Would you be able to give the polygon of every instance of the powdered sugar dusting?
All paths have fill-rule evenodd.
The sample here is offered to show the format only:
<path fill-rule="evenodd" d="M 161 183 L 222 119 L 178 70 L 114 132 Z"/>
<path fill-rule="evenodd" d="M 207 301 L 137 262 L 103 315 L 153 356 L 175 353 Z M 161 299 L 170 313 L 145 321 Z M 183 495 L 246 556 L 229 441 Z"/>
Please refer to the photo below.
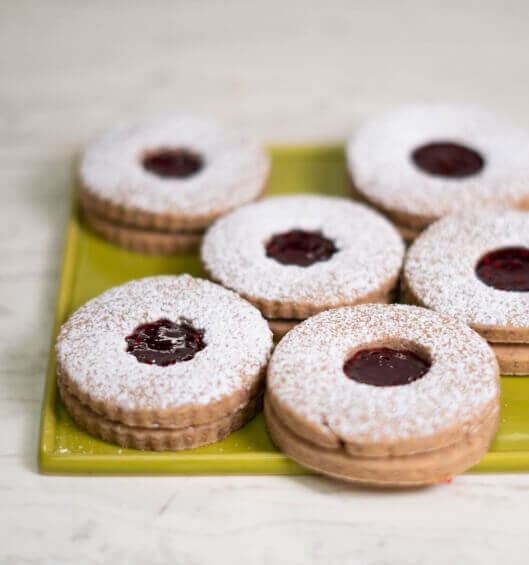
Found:
<path fill-rule="evenodd" d="M 202 244 L 201 257 L 206 269 L 225 286 L 250 296 L 269 300 L 309 302 L 314 305 L 339 305 L 353 302 L 370 293 L 378 290 L 391 279 L 397 277 L 402 263 L 404 248 L 401 238 L 391 224 L 381 216 L 364 205 L 337 197 L 301 195 L 270 198 L 240 208 L 218 220 L 207 232 Z M 315 263 L 308 267 L 282 264 L 266 256 L 266 244 L 273 235 L 293 230 L 322 231 L 324 236 L 332 240 L 339 250 L 329 260 Z"/>
<path fill-rule="evenodd" d="M 268 390 L 278 401 L 308 422 L 319 426 L 324 422 L 341 440 L 356 442 L 398 441 L 416 437 L 425 437 L 453 427 L 455 423 L 472 424 L 499 394 L 499 376 L 494 354 L 486 342 L 475 332 L 461 322 L 422 308 L 404 305 L 389 305 L 369 304 L 327 311 L 310 318 L 293 329 L 276 347 L 268 371 Z M 377 387 L 359 383 L 344 376 L 343 365 L 355 350 L 374 344 L 383 344 L 395 341 L 411 345 L 416 344 L 429 354 L 431 367 L 424 377 L 407 385 L 390 387 Z"/>
<path fill-rule="evenodd" d="M 472 325 L 529 328 L 529 292 L 504 291 L 484 284 L 476 275 L 475 268 L 479 259 L 489 252 L 503 247 L 520 246 L 529 248 L 529 213 L 514 211 L 469 210 L 442 219 L 430 226 L 414 243 L 408 253 L 404 270 L 407 283 L 412 291 L 423 304 L 441 313 L 457 317 Z"/>
<path fill-rule="evenodd" d="M 146 408 L 161 409 L 189 404 L 204 404 L 221 399 L 237 390 L 247 390 L 256 381 L 259 372 L 267 363 L 272 347 L 272 336 L 267 324 L 256 308 L 235 294 L 211 282 L 183 275 L 179 276 L 158 276 L 135 280 L 109 290 L 78 309 L 61 328 L 56 347 L 57 358 L 65 371 L 81 390 L 97 400 L 108 401 L 127 409 Z M 190 320 L 194 326 L 205 330 L 204 341 L 208 345 L 191 360 L 163 367 L 138 362 L 134 356 L 126 352 L 126 338 L 138 325 L 164 318 L 177 320 L 181 317 Z"/>
<path fill-rule="evenodd" d="M 84 187 L 102 198 L 144 211 L 155 213 L 165 212 L 203 214 L 213 213 L 219 208 L 223 210 L 249 201 L 260 195 L 269 170 L 269 160 L 258 143 L 239 132 L 227 129 L 208 119 L 184 114 L 177 114 L 151 119 L 141 119 L 125 123 L 106 132 L 85 150 L 80 167 L 80 177 Z M 184 179 L 160 177 L 145 170 L 140 162 L 145 153 L 162 148 L 186 148 L 200 154 L 204 162 L 203 170 L 192 176 Z"/>
<path fill-rule="evenodd" d="M 465 105 L 431 104 L 417 104 L 403 107 L 384 114 L 367 123 L 350 140 L 347 146 L 348 165 L 356 188 L 375 204 L 387 209 L 425 216 L 438 217 L 457 211 L 466 206 L 479 206 L 496 207 L 515 206 L 529 196 L 529 135 L 517 127 L 481 109 Z M 464 145 L 479 152 L 485 160 L 485 165 L 480 173 L 464 178 L 445 178 L 428 174 L 418 168 L 411 159 L 412 151 L 421 146 L 436 141 L 448 141 Z"/>

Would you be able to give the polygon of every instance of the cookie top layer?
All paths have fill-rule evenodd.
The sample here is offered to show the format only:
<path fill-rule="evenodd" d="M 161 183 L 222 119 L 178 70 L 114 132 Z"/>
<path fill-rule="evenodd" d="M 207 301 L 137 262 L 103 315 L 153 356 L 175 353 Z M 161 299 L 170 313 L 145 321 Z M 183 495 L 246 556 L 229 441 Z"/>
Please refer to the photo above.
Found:
<path fill-rule="evenodd" d="M 167 410 L 188 406 L 203 407 L 211 403 L 217 403 L 241 392 L 254 391 L 271 352 L 272 336 L 267 324 L 257 309 L 234 293 L 208 281 L 184 275 L 180 276 L 158 276 L 135 280 L 109 290 L 91 300 L 75 312 L 62 327 L 57 340 L 56 352 L 60 375 L 70 391 L 96 409 L 112 414 L 120 410 L 124 412 Z M 141 362 L 127 350 L 131 335 L 140 326 L 162 320 L 178 321 L 182 319 L 200 331 L 205 347 L 198 348 L 192 359 L 164 366 Z M 139 418 L 140 423 L 149 422 L 149 418 Z"/>
<path fill-rule="evenodd" d="M 430 104 L 416 104 L 399 108 L 381 115 L 368 122 L 349 140 L 346 151 L 349 169 L 356 189 L 370 201 L 386 211 L 412 214 L 429 222 L 467 206 L 516 207 L 529 198 L 529 135 L 517 127 L 481 109 L 466 105 Z"/>
<path fill-rule="evenodd" d="M 386 454 L 403 454 L 441 447 L 455 443 L 499 410 L 499 384 L 498 367 L 493 352 L 484 339 L 463 323 L 422 308 L 405 305 L 366 304 L 327 311 L 310 318 L 290 331 L 276 348 L 269 365 L 267 387 L 276 414 L 299 435 L 313 442 L 329 446 L 345 444 L 346 449 L 361 455 Z M 388 347 L 415 351 L 432 364 L 423 377 L 405 385 L 384 387 L 360 383 L 347 377 L 343 366 L 356 352 L 371 347 Z"/>
<path fill-rule="evenodd" d="M 92 196 L 114 205 L 154 214 L 167 214 L 205 217 L 223 212 L 254 199 L 262 192 L 269 170 L 269 158 L 256 141 L 237 131 L 225 128 L 214 121 L 193 115 L 177 114 L 150 119 L 138 119 L 118 126 L 104 133 L 85 150 L 80 164 L 79 175 L 82 188 Z M 171 175 L 172 161 L 176 158 L 182 174 L 179 178 Z"/>
<path fill-rule="evenodd" d="M 414 243 L 409 250 L 405 264 L 404 275 L 407 286 L 420 303 L 441 313 L 459 318 L 480 331 L 483 327 L 520 329 L 529 331 L 529 292 L 502 290 L 484 283 L 475 272 L 480 259 L 490 252 L 504 248 L 520 247 L 529 249 L 529 213 L 514 211 L 470 210 L 465 212 L 448 216 L 431 225 Z"/>
<path fill-rule="evenodd" d="M 312 313 L 328 308 L 362 301 L 365 297 L 388 291 L 395 283 L 403 261 L 404 246 L 399 234 L 387 220 L 366 206 L 343 198 L 312 195 L 298 195 L 269 198 L 243 207 L 218 220 L 207 232 L 203 241 L 201 255 L 203 265 L 212 278 L 242 294 L 252 301 L 259 300 L 274 301 L 293 308 L 305 305 Z M 295 264 L 285 264 L 275 258 L 268 244 L 277 236 L 283 234 L 296 236 L 300 232 L 308 233 L 311 239 L 322 240 L 327 245 L 319 245 L 318 249 L 324 258 L 306 266 Z"/>

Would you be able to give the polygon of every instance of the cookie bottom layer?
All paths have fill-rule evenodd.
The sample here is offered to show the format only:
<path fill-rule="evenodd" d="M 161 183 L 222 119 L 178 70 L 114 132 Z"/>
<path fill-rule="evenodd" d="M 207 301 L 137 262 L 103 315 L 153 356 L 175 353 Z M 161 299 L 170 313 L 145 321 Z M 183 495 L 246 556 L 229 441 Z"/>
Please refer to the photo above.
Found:
<path fill-rule="evenodd" d="M 398 292 L 398 280 L 396 277 L 389 279 L 377 290 L 369 293 L 351 302 L 344 301 L 343 303 L 330 305 L 331 304 L 315 306 L 311 301 L 303 302 L 294 302 L 264 299 L 256 297 L 235 289 L 225 284 L 213 275 L 203 260 L 202 266 L 207 275 L 210 280 L 233 290 L 261 311 L 262 315 L 269 320 L 273 320 L 302 321 L 309 317 L 326 310 L 348 306 L 367 303 L 390 303 L 394 301 Z"/>
<path fill-rule="evenodd" d="M 279 341 L 283 336 L 294 327 L 304 320 L 290 319 L 280 319 L 276 318 L 274 319 L 267 319 L 268 324 L 273 334 L 275 341 Z"/>
<path fill-rule="evenodd" d="M 84 208 L 83 214 L 87 223 L 94 232 L 113 243 L 119 246 L 134 251 L 154 255 L 168 255 L 179 253 L 196 252 L 199 248 L 202 237 L 202 232 L 165 232 L 131 227 L 118 224 L 103 218 Z"/>
<path fill-rule="evenodd" d="M 209 423 L 181 428 L 152 428 L 128 426 L 102 417 L 83 404 L 63 387 L 59 385 L 59 391 L 63 402 L 68 412 L 76 423 L 91 434 L 109 442 L 128 448 L 159 451 L 164 450 L 176 451 L 194 448 L 214 443 L 225 438 L 236 430 L 242 427 L 256 415 L 262 407 L 263 399 L 262 392 L 253 397 L 247 404 L 238 410 L 218 420 Z"/>
<path fill-rule="evenodd" d="M 199 232 L 205 230 L 217 219 L 235 208 L 256 200 L 264 196 L 268 188 L 266 179 L 263 179 L 263 184 L 254 195 L 241 198 L 239 202 L 227 206 L 223 198 L 218 198 L 209 211 L 194 213 L 190 210 L 182 211 L 172 211 L 158 212 L 143 210 L 120 203 L 114 202 L 110 199 L 98 196 L 97 192 L 84 185 L 80 178 L 78 186 L 79 199 L 83 208 L 88 209 L 94 214 L 101 218 L 119 225 L 137 227 L 141 229 L 173 233 L 188 232 Z"/>
<path fill-rule="evenodd" d="M 286 318 L 276 317 L 270 316 L 269 318 L 264 311 L 263 314 L 266 318 L 274 337 L 275 341 L 279 341 L 287 332 L 313 314 L 309 314 L 305 316 L 301 316 L 298 318 Z M 388 304 L 394 301 L 396 297 L 397 289 L 395 288 L 388 293 L 381 295 L 372 296 L 367 302 Z M 364 303 L 363 299 L 354 305 Z M 259 308 L 259 305 L 255 304 L 258 308 Z M 342 306 L 348 305 L 347 303 Z"/>
<path fill-rule="evenodd" d="M 391 487 L 403 487 L 424 485 L 443 481 L 466 470 L 478 462 L 487 451 L 498 426 L 498 413 L 490 417 L 474 432 L 466 436 L 464 440 L 444 448 L 403 456 L 369 457 L 355 457 L 347 454 L 343 448 L 328 449 L 317 446 L 298 436 L 281 422 L 280 418 L 273 410 L 269 401 L 265 398 L 265 413 L 267 429 L 274 443 L 288 456 L 302 465 L 316 471 L 345 481 Z"/>
<path fill-rule="evenodd" d="M 489 343 L 495 354 L 499 365 L 501 374 L 506 375 L 529 375 L 529 344 L 515 343 Z"/>

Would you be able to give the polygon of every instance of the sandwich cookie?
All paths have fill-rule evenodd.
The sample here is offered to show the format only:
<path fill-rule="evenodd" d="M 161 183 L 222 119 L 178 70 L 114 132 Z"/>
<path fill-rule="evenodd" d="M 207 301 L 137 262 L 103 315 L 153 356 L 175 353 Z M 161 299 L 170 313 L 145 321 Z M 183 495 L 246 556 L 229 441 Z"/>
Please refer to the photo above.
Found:
<path fill-rule="evenodd" d="M 287 455 L 304 466 L 347 481 L 400 486 L 418 485 L 444 481 L 474 465 L 486 452 L 495 434 L 499 418 L 499 372 L 494 354 L 485 340 L 462 322 L 425 309 L 406 305 L 365 304 L 326 311 L 301 323 L 286 335 L 276 347 L 269 365 L 265 401 L 266 424 L 273 441 Z"/>
<path fill-rule="evenodd" d="M 272 336 L 267 324 L 257 309 L 234 293 L 208 281 L 183 276 L 158 276 L 135 280 L 109 290 L 80 307 L 61 328 L 56 344 L 57 380 L 60 395 L 68 411 L 77 424 L 92 434 L 125 447 L 155 450 L 176 450 L 197 447 L 221 440 L 252 418 L 263 404 L 264 372 L 272 347 Z"/>
<path fill-rule="evenodd" d="M 206 232 L 201 249 L 201 258 L 204 269 L 212 279 L 237 292 L 257 307 L 268 320 L 276 337 L 280 337 L 301 320 L 326 309 L 366 302 L 392 302 L 403 259 L 404 245 L 398 233 L 387 220 L 366 206 L 343 198 L 312 195 L 298 195 L 269 198 L 240 208 L 220 219 Z"/>
<path fill-rule="evenodd" d="M 416 104 L 399 108 L 382 115 L 365 124 L 348 142 L 346 151 L 348 166 L 354 193 L 386 214 L 399 228 L 404 237 L 411 241 L 429 224 L 440 217 L 468 207 L 504 207 L 525 209 L 529 207 L 529 136 L 526 132 L 494 115 L 473 106 L 441 104 Z"/>
<path fill-rule="evenodd" d="M 448 216 L 433 224 L 415 241 L 408 252 L 403 275 L 404 298 L 407 302 L 422 305 L 447 315 L 459 318 L 473 328 L 492 344 L 503 374 L 529 374 L 529 213 L 509 210 L 475 210 Z"/>
<path fill-rule="evenodd" d="M 256 141 L 237 131 L 225 128 L 210 119 L 184 114 L 177 114 L 151 119 L 138 119 L 116 127 L 106 132 L 85 150 L 79 168 L 79 189 L 80 201 L 87 223 L 100 235 L 119 245 L 137 251 L 153 254 L 168 254 L 198 249 L 203 230 L 215 219 L 236 207 L 258 198 L 264 191 L 270 167 L 269 158 Z"/>

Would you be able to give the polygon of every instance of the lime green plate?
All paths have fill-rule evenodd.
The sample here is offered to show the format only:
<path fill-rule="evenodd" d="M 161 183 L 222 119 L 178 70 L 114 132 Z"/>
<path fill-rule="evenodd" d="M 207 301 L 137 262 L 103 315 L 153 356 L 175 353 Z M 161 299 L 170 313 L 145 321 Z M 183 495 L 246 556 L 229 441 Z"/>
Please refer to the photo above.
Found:
<path fill-rule="evenodd" d="M 121 448 L 97 439 L 84 432 L 72 422 L 56 393 L 54 347 L 51 347 L 42 411 L 39 462 L 40 470 L 47 473 L 156 474 L 300 474 L 309 472 L 284 456 L 275 449 L 267 435 L 262 414 L 222 442 L 198 449 L 179 452 L 146 452 Z M 88 300 L 110 287 L 135 278 L 162 273 L 187 273 L 204 277 L 198 255 L 181 255 L 169 257 L 152 257 L 125 251 L 92 234 L 83 223 L 75 206 L 68 224 L 65 253 L 55 318 L 53 341 L 60 326 L 70 313 Z M 318 192 L 330 194 L 344 194 L 346 176 L 342 149 L 337 146 L 271 147 L 273 164 L 269 189 L 273 193 L 304 192 Z M 503 377 L 501 425 L 490 451 L 472 470 L 476 472 L 514 471 L 529 471 L 529 377 Z"/>

